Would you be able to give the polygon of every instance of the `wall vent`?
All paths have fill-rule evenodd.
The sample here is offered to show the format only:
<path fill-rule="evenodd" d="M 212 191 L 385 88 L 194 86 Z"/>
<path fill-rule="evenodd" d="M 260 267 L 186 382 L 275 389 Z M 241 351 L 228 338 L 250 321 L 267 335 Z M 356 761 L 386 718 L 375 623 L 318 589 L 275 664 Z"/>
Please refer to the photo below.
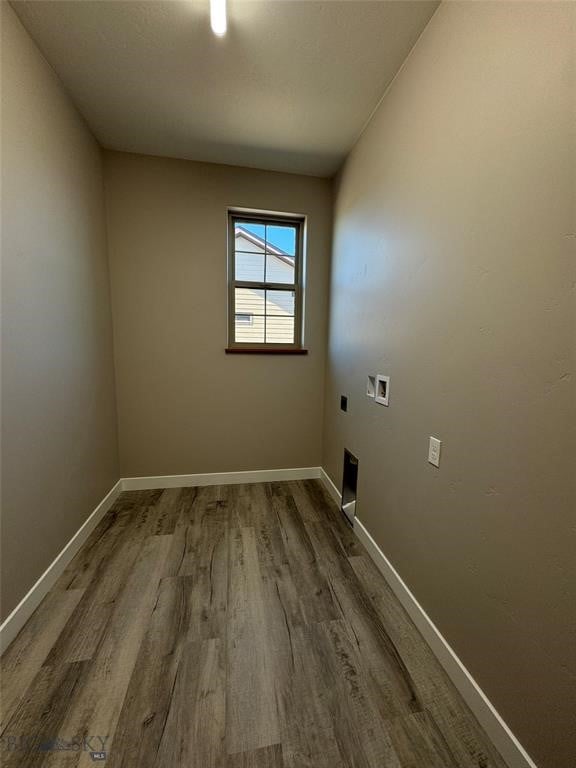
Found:
<path fill-rule="evenodd" d="M 358 460 L 349 450 L 344 450 L 344 460 L 342 490 L 342 504 L 341 508 L 348 521 L 353 525 L 355 516 L 356 505 L 358 470 Z"/>

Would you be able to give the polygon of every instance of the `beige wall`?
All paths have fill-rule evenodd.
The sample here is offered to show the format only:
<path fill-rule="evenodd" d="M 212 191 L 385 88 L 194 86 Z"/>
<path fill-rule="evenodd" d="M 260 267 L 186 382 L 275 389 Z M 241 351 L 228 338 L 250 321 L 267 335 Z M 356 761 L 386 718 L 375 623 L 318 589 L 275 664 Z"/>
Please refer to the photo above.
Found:
<path fill-rule="evenodd" d="M 327 291 L 331 220 L 331 182 L 314 178 L 191 162 L 105 152 L 105 169 L 113 306 L 121 466 L 122 476 L 215 472 L 320 465 Z M 309 215 L 305 339 L 309 356 L 225 355 L 227 337 L 226 212 L 228 205 Z"/>
<path fill-rule="evenodd" d="M 50 69 L 6 2 L 2 2 L 2 455 L 2 617 L 16 605 L 118 479 L 110 303 L 100 151 Z"/>
<path fill-rule="evenodd" d="M 573 768 L 576 751 L 576 501 L 574 481 L 576 470 L 575 146 L 575 4 L 553 3 L 444 3 L 429 25 L 346 164 L 340 180 L 335 215 L 324 465 L 339 486 L 344 445 L 360 458 L 358 515 L 541 768 Z M 391 375 L 390 408 L 378 406 L 364 396 L 368 373 Z M 429 434 L 444 441 L 440 470 L 426 462 Z M 350 395 L 349 414 L 338 412 L 340 392 Z"/>

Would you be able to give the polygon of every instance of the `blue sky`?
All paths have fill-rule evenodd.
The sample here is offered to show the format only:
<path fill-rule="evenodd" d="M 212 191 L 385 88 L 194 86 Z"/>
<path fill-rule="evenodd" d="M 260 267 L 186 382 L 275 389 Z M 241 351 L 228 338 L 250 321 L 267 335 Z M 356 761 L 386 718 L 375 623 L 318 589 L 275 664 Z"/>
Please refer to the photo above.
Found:
<path fill-rule="evenodd" d="M 279 248 L 288 254 L 295 255 L 295 230 L 291 227 L 273 226 L 267 225 L 267 240 L 273 245 Z M 264 239 L 264 225 L 239 222 L 240 226 L 244 229 L 249 231 L 261 238 Z"/>

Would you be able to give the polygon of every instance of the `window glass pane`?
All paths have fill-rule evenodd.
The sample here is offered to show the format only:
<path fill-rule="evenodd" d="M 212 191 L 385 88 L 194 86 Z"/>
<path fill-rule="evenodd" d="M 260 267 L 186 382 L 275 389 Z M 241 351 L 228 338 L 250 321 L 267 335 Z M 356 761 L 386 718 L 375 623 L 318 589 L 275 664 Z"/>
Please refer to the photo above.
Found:
<path fill-rule="evenodd" d="M 291 257 L 266 254 L 266 281 L 279 283 L 294 284 L 295 280 L 295 271 L 294 258 Z"/>
<path fill-rule="evenodd" d="M 294 316 L 295 312 L 295 295 L 294 291 L 276 290 L 266 290 L 266 315 Z"/>
<path fill-rule="evenodd" d="M 238 281 L 264 282 L 264 254 L 252 253 L 236 253 L 235 258 L 235 279 Z"/>
<path fill-rule="evenodd" d="M 265 235 L 266 229 L 265 225 L 247 222 L 235 221 L 235 241 L 234 245 L 235 251 L 244 251 L 249 252 L 264 253 L 265 247 Z"/>
<path fill-rule="evenodd" d="M 268 316 L 266 319 L 266 343 L 294 344 L 294 317 Z"/>
<path fill-rule="evenodd" d="M 260 343 L 264 343 L 264 316 L 251 316 L 251 321 L 246 323 L 245 314 L 235 315 L 235 342 Z"/>
<path fill-rule="evenodd" d="M 235 288 L 235 314 L 241 314 L 264 315 L 264 290 L 244 288 Z"/>
<path fill-rule="evenodd" d="M 285 255 L 295 256 L 296 250 L 296 228 L 291 226 L 266 225 L 266 239 L 269 250 L 278 249 Z"/>

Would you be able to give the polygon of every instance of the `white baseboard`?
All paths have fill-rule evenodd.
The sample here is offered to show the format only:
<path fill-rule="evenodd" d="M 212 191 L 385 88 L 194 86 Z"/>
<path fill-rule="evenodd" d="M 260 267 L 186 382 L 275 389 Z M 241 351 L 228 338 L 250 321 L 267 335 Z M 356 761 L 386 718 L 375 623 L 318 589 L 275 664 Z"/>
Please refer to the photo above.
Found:
<path fill-rule="evenodd" d="M 0 626 L 0 654 L 4 652 L 46 595 L 85 542 L 90 534 L 113 504 L 121 491 L 121 481 L 119 480 L 102 500 L 21 601 Z"/>
<path fill-rule="evenodd" d="M 538 768 L 493 705 L 432 621 L 409 588 L 374 540 L 364 525 L 356 518 L 354 524 L 355 533 L 420 632 L 459 692 L 494 745 L 510 768 Z M 341 494 L 323 468 L 319 476 L 326 489 L 339 506 L 341 502 Z"/>
<path fill-rule="evenodd" d="M 269 482 L 278 481 L 312 479 L 318 479 L 321 475 L 321 467 L 298 468 L 246 471 L 219 473 L 176 475 L 122 478 L 122 490 L 137 490 L 216 485 Z"/>
<path fill-rule="evenodd" d="M 341 494 L 329 476 L 323 468 L 321 467 L 320 478 L 326 489 L 337 505 L 340 506 L 341 504 Z"/>

